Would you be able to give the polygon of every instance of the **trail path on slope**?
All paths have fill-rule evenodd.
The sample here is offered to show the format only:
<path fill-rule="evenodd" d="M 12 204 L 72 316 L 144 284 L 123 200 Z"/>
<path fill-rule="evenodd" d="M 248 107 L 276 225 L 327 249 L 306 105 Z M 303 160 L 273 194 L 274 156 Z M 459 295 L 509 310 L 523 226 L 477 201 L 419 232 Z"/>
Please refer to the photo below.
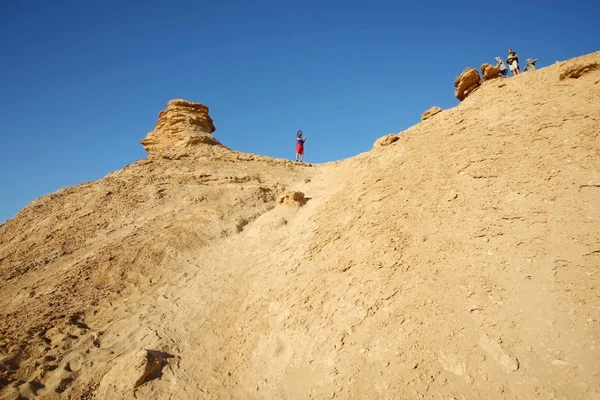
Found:
<path fill-rule="evenodd" d="M 122 302 L 86 321 L 99 335 L 100 348 L 94 348 L 86 341 L 79 347 L 75 347 L 63 361 L 72 372 L 58 371 L 47 386 L 59 386 L 61 382 L 77 387 L 76 379 L 87 381 L 99 374 L 106 373 L 95 394 L 96 398 L 130 398 L 145 354 L 144 349 L 158 350 L 174 355 L 165 369 L 162 378 L 140 386 L 136 392 L 139 398 L 152 398 L 195 399 L 200 397 L 213 398 L 240 398 L 256 392 L 256 387 L 248 382 L 237 383 L 238 376 L 230 374 L 245 365 L 235 365 L 236 360 L 250 355 L 239 353 L 234 343 L 245 341 L 248 327 L 239 324 L 265 321 L 278 315 L 277 310 L 257 309 L 273 315 L 253 315 L 244 309 L 255 285 L 268 278 L 270 271 L 281 267 L 281 263 L 296 264 L 307 246 L 306 238 L 315 228 L 315 213 L 332 189 L 330 180 L 321 180 L 318 185 L 310 185 L 308 203 L 300 209 L 285 206 L 274 209 L 247 226 L 243 232 L 209 248 L 202 248 L 198 254 L 173 247 L 166 250 L 173 261 L 167 269 L 177 272 L 164 285 L 150 289 L 150 294 L 127 297 Z M 256 381 L 257 386 L 265 385 L 264 380 Z M 103 321 L 112 321 L 103 326 Z"/>

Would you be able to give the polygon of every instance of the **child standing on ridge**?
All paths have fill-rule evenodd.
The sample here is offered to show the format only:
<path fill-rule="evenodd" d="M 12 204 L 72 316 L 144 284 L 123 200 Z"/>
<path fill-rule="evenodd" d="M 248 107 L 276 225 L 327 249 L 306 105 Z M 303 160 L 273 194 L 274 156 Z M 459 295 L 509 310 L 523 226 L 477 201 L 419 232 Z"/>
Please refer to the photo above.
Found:
<path fill-rule="evenodd" d="M 307 138 L 303 136 L 302 131 L 298 129 L 296 139 L 296 160 L 295 160 L 297 163 L 300 155 L 300 162 L 303 162 L 304 150 L 304 142 L 305 142 Z"/>

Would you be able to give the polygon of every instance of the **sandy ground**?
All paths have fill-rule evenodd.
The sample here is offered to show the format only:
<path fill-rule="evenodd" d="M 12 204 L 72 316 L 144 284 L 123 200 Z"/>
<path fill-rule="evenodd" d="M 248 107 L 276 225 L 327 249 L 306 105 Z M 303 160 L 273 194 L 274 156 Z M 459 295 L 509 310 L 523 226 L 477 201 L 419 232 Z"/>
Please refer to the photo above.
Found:
<path fill-rule="evenodd" d="M 430 399 L 600 399 L 600 52 L 509 79 L 489 81 L 459 105 L 400 133 L 396 142 L 336 163 L 310 166 L 231 152 L 217 156 L 176 160 L 141 160 L 101 180 L 63 190 L 35 201 L 0 229 L 0 388 L 0 398 L 191 399 L 423 398 Z M 276 204 L 276 196 L 291 190 L 303 191 L 308 199 L 304 205 Z"/>

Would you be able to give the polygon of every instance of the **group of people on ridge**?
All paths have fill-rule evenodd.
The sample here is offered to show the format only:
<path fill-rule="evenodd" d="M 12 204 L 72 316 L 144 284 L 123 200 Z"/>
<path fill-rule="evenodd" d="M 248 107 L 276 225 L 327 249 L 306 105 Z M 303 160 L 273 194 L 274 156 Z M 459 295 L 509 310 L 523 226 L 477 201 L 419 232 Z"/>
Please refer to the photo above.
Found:
<path fill-rule="evenodd" d="M 506 62 L 514 76 L 521 73 L 519 65 L 519 61 L 518 54 L 510 48 L 508 50 L 508 56 Z M 501 75 L 505 78 L 509 77 L 508 76 L 508 71 L 506 66 L 503 61 L 500 57 L 496 57 L 496 66 L 499 70 Z M 529 57 L 526 61 L 526 65 L 523 72 L 536 70 L 535 63 L 539 60 L 535 59 L 529 59 Z"/>
<path fill-rule="evenodd" d="M 519 65 L 519 61 L 518 54 L 510 48 L 508 50 L 508 55 L 506 61 L 513 75 L 517 75 L 521 73 Z M 296 136 L 296 156 L 295 161 L 303 163 L 304 153 L 304 144 L 307 138 L 303 136 L 302 130 L 298 130 Z M 494 57 L 497 63 L 496 66 L 504 78 L 508 78 L 508 70 L 502 59 L 499 57 Z M 532 71 L 536 69 L 535 65 L 538 60 L 536 59 L 527 59 L 524 71 Z"/>

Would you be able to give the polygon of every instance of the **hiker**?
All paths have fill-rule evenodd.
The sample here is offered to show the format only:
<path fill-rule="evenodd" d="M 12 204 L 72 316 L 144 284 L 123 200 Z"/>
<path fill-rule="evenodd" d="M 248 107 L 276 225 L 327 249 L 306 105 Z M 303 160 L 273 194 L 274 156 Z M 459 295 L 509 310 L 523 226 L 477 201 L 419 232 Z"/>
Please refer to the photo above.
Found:
<path fill-rule="evenodd" d="M 508 76 L 508 71 L 506 66 L 500 57 L 496 57 L 495 59 L 497 63 L 496 66 L 499 70 L 499 71 L 503 78 L 507 78 Z"/>
<path fill-rule="evenodd" d="M 294 161 L 298 162 L 299 157 L 300 158 L 300 162 L 303 162 L 304 152 L 304 142 L 305 142 L 307 138 L 302 136 L 304 135 L 303 134 L 301 130 L 297 130 L 296 141 L 296 160 Z"/>
<path fill-rule="evenodd" d="M 527 61 L 527 63 L 524 69 L 524 71 L 533 71 L 536 69 L 535 64 L 538 60 L 539 59 L 529 59 L 529 58 L 525 61 Z"/>
<path fill-rule="evenodd" d="M 520 72 L 518 61 L 518 54 L 511 49 L 509 47 L 508 52 L 508 56 L 506 60 L 507 64 L 508 64 L 510 69 L 513 74 L 514 75 L 518 75 Z"/>

